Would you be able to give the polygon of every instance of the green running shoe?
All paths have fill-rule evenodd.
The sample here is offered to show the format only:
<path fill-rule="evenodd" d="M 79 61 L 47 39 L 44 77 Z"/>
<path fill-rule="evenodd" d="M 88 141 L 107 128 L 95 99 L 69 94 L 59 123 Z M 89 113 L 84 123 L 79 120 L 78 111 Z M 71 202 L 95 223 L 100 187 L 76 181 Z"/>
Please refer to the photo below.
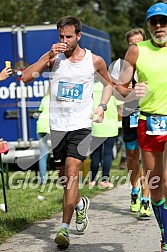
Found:
<path fill-rule="evenodd" d="M 55 243 L 56 243 L 58 247 L 64 248 L 68 247 L 70 243 L 69 236 L 69 230 L 65 228 L 61 228 L 58 232 L 55 238 Z"/>
<path fill-rule="evenodd" d="M 140 189 L 138 193 L 139 194 L 131 194 L 131 201 L 130 208 L 132 212 L 139 212 L 140 210 Z"/>
<path fill-rule="evenodd" d="M 140 203 L 140 208 L 139 217 L 145 217 L 143 218 L 147 217 L 150 217 L 151 216 L 151 212 L 149 204 L 149 201 L 142 200 L 141 205 Z"/>
<path fill-rule="evenodd" d="M 88 226 L 89 222 L 87 212 L 89 208 L 90 202 L 88 198 L 86 197 L 82 197 L 84 207 L 82 208 L 84 209 L 78 210 L 76 208 L 76 228 L 78 232 L 84 232 Z"/>

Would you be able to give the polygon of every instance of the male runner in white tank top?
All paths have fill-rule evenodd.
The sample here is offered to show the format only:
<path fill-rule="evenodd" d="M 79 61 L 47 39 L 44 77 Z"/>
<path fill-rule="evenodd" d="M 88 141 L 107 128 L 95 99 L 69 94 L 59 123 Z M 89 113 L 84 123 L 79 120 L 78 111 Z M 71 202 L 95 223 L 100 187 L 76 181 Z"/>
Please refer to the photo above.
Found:
<path fill-rule="evenodd" d="M 50 119 L 51 137 L 54 157 L 56 165 L 60 170 L 59 176 L 64 178 L 63 220 L 60 229 L 57 234 L 55 240 L 56 244 L 61 247 L 68 247 L 69 243 L 69 227 L 74 210 L 76 208 L 76 227 L 79 232 L 84 232 L 88 225 L 88 220 L 87 211 L 89 207 L 89 199 L 86 197 L 80 197 L 78 187 L 78 176 L 80 166 L 84 160 L 90 142 L 91 134 L 92 118 L 95 114 L 95 122 L 102 122 L 104 116 L 104 112 L 107 108 L 106 105 L 112 93 L 112 83 L 109 76 L 105 62 L 101 57 L 94 54 L 89 50 L 81 48 L 78 43 L 81 38 L 81 30 L 82 26 L 80 21 L 74 17 L 68 16 L 58 20 L 57 27 L 59 34 L 60 42 L 53 44 L 50 50 L 46 53 L 35 63 L 27 68 L 23 73 L 22 80 L 26 83 L 31 81 L 50 68 L 51 97 L 50 104 Z M 101 102 L 96 110 L 92 113 L 93 97 L 92 97 L 94 78 L 94 72 L 98 73 L 104 85 Z"/>

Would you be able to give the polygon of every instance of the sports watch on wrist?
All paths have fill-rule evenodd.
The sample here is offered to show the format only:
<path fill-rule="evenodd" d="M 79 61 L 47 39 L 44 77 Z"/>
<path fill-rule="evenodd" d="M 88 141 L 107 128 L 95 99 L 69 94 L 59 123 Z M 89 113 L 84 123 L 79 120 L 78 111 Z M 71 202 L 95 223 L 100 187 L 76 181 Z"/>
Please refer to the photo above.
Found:
<path fill-rule="evenodd" d="M 105 112 L 107 109 L 107 105 L 105 104 L 100 103 L 98 106 L 98 107 L 101 106 Z"/>

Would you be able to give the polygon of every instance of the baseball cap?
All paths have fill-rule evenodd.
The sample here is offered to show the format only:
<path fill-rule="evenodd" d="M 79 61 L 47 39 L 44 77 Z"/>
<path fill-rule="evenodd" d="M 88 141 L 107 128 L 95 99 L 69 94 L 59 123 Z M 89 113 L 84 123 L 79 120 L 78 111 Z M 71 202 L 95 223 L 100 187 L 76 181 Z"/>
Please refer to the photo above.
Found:
<path fill-rule="evenodd" d="M 159 3 L 158 3 L 150 7 L 147 11 L 147 18 L 146 16 L 147 21 L 150 17 L 157 15 L 162 15 L 167 16 L 167 4 L 161 2 Z"/>

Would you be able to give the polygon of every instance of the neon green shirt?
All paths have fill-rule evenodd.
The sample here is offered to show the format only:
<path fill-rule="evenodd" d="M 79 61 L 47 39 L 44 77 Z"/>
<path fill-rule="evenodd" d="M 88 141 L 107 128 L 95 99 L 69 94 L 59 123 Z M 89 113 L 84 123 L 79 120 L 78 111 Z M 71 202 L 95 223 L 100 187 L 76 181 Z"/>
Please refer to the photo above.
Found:
<path fill-rule="evenodd" d="M 36 128 L 37 133 L 50 133 L 49 118 L 49 109 L 50 95 L 47 95 L 43 97 L 40 104 L 39 111 L 41 112 L 37 121 Z"/>
<path fill-rule="evenodd" d="M 107 106 L 107 111 L 104 112 L 104 119 L 102 123 L 99 123 L 93 122 L 92 129 L 92 136 L 99 137 L 113 137 L 118 135 L 118 118 L 117 105 L 121 104 L 121 102 L 117 101 L 114 96 L 111 96 Z M 103 89 L 103 84 L 100 82 L 95 82 L 94 86 L 93 87 L 93 100 L 94 98 L 93 106 L 93 110 L 98 107 L 99 104 L 101 100 L 102 91 Z"/>
<path fill-rule="evenodd" d="M 140 103 L 140 110 L 146 112 L 154 114 L 158 114 L 167 115 L 167 47 L 157 47 L 153 46 L 150 40 L 149 40 L 137 43 L 139 50 L 139 55 L 136 64 L 138 79 L 139 82 L 147 81 L 149 89 L 149 92 L 145 99 L 141 99 Z M 141 119 L 145 119 L 145 117 L 141 115 L 140 116 Z"/>

